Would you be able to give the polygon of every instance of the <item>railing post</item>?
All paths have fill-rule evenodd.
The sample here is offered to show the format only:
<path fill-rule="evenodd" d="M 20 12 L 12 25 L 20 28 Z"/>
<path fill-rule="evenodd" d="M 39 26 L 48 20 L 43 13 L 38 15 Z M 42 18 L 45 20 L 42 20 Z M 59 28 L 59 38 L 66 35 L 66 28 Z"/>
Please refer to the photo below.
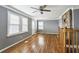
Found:
<path fill-rule="evenodd" d="M 64 28 L 64 33 L 63 31 L 64 35 L 64 52 L 66 52 L 66 28 Z"/>
<path fill-rule="evenodd" d="M 68 51 L 70 54 L 70 30 L 71 32 L 70 28 L 67 32 L 68 36 L 68 45 L 69 47 Z"/>
<path fill-rule="evenodd" d="M 73 33 L 72 36 L 72 51 L 74 54 L 74 28 L 72 32 Z"/>
<path fill-rule="evenodd" d="M 78 33 L 76 31 L 76 51 L 78 54 Z"/>

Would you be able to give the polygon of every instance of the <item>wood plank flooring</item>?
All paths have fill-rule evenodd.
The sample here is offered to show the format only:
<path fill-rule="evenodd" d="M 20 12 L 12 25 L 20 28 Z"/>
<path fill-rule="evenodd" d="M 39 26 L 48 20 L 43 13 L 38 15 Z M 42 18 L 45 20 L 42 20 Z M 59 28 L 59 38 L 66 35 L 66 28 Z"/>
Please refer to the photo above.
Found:
<path fill-rule="evenodd" d="M 59 39 L 57 39 L 57 35 L 52 34 L 54 35 L 50 34 L 37 34 L 33 35 L 33 36 L 18 44 L 2 52 L 5 53 L 58 53 L 62 52 L 62 49 L 60 45 L 61 45 L 59 41 Z"/>

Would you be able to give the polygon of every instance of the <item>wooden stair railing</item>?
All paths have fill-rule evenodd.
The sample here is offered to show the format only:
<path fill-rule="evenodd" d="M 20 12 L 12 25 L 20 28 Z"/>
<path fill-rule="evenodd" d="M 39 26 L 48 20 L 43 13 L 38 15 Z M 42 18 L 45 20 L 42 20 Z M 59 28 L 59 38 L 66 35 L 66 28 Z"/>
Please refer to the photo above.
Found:
<path fill-rule="evenodd" d="M 79 31 L 79 30 L 75 29 L 71 29 L 67 28 L 69 29 L 65 28 L 62 30 L 62 35 L 60 34 L 61 35 L 60 39 L 61 39 L 63 44 L 65 45 L 63 45 L 63 49 L 64 51 L 62 52 L 73 53 L 78 53 L 79 52 L 79 48 L 78 45 L 79 47 L 78 42 L 79 44 L 78 40 L 79 36 L 78 38 L 79 33 L 78 35 Z M 64 38 L 64 42 L 63 40 Z M 62 37 L 63 38 L 61 38 L 61 37 Z"/>
<path fill-rule="evenodd" d="M 71 29 L 67 28 L 64 28 L 60 29 L 60 30 L 59 34 L 60 32 L 59 36 L 60 40 L 60 45 L 58 45 L 62 48 L 62 52 L 74 53 L 78 53 L 79 51 L 79 44 L 78 46 L 79 42 L 78 38 L 79 40 L 78 34 L 79 36 L 79 29 Z"/>

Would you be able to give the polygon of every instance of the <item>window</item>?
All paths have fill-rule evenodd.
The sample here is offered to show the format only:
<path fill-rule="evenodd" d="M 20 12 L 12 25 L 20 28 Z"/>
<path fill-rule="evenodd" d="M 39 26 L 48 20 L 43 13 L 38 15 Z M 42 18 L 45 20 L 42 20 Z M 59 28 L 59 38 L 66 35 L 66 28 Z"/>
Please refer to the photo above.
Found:
<path fill-rule="evenodd" d="M 28 32 L 28 18 L 22 17 L 22 32 Z"/>
<path fill-rule="evenodd" d="M 25 17 L 20 15 L 13 12 L 10 12 L 9 10 L 8 15 L 8 36 L 19 34 L 26 32 L 28 32 L 28 18 Z"/>
<path fill-rule="evenodd" d="M 11 12 L 9 12 L 8 15 L 8 35 L 13 35 L 19 33 L 19 30 L 20 18 L 18 15 Z"/>
<path fill-rule="evenodd" d="M 38 29 L 43 30 L 43 23 L 44 22 L 40 21 L 38 23 Z"/>

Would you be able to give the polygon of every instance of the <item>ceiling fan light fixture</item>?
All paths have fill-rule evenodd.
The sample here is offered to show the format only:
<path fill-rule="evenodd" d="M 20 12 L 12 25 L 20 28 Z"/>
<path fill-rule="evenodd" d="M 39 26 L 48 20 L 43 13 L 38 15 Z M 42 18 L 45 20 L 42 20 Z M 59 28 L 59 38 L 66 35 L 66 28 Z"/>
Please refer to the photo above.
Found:
<path fill-rule="evenodd" d="M 40 13 L 43 14 L 43 12 Z"/>
<path fill-rule="evenodd" d="M 38 7 L 40 8 L 30 7 L 33 9 L 39 10 L 42 15 L 44 10 L 46 12 L 51 12 L 51 10 L 45 9 L 47 6 L 48 5 L 44 5 L 42 6 Z M 33 13 L 35 13 L 34 11 Z"/>

